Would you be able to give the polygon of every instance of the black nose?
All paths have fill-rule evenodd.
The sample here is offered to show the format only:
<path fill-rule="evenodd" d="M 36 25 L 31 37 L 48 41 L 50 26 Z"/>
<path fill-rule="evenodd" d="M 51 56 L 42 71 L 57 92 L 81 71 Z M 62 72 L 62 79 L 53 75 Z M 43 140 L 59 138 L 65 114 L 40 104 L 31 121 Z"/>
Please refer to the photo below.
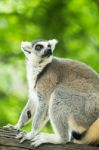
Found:
<path fill-rule="evenodd" d="M 47 57 L 45 56 L 50 57 L 48 56 L 52 55 L 52 51 L 51 48 L 47 48 L 43 55 L 41 56 L 43 57 Z"/>
<path fill-rule="evenodd" d="M 52 55 L 52 51 L 51 48 L 48 48 L 47 53 L 48 56 Z"/>
<path fill-rule="evenodd" d="M 48 54 L 52 54 L 51 48 L 48 48 L 47 52 Z"/>
<path fill-rule="evenodd" d="M 48 48 L 45 52 L 44 56 L 50 57 L 48 56 L 52 55 L 52 52 L 51 48 Z"/>

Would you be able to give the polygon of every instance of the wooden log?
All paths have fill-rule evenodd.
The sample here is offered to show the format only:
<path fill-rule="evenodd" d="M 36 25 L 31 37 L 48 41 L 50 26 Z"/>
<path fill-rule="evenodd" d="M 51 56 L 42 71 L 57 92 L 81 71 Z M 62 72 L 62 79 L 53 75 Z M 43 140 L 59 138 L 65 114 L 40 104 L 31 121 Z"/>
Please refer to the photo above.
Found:
<path fill-rule="evenodd" d="M 60 145 L 48 144 L 44 144 L 40 146 L 35 148 L 31 146 L 29 141 L 26 141 L 20 144 L 19 142 L 20 141 L 16 139 L 15 136 L 16 136 L 18 132 L 14 130 L 8 130 L 1 128 L 0 129 L 0 150 L 99 150 L 99 147 L 95 147 L 86 145 L 80 145 L 71 143 L 69 144 Z"/>

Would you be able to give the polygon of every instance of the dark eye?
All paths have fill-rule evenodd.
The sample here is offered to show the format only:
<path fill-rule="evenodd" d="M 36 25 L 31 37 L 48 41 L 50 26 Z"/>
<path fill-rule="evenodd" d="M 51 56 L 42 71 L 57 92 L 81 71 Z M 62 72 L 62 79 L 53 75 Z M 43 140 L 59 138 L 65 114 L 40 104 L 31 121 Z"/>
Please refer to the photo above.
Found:
<path fill-rule="evenodd" d="M 48 44 L 48 47 L 51 48 L 51 46 L 52 45 Z"/>
<path fill-rule="evenodd" d="M 39 44 L 35 46 L 35 49 L 39 51 L 39 49 L 40 51 L 43 47 L 44 46 Z"/>

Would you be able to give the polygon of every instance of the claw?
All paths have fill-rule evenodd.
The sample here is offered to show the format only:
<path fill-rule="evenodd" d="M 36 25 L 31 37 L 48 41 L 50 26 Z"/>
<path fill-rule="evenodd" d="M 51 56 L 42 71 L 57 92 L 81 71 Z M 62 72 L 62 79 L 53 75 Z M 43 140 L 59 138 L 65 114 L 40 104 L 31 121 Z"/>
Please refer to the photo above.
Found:
<path fill-rule="evenodd" d="M 38 135 L 34 137 L 31 141 L 31 146 L 37 147 L 42 144 L 45 143 L 46 143 L 44 139 L 43 140 L 43 136 L 41 136 L 41 134 L 38 134 Z M 42 135 L 43 135 L 44 134 L 42 134 Z"/>
<path fill-rule="evenodd" d="M 30 141 L 33 142 L 37 140 L 39 135 L 36 136 Z"/>
<path fill-rule="evenodd" d="M 16 134 L 16 139 L 22 139 L 20 138 L 24 137 L 25 133 L 22 132 L 20 133 L 17 135 Z"/>
<path fill-rule="evenodd" d="M 28 139 L 24 136 L 20 141 L 19 143 L 22 143 L 26 140 Z"/>
<path fill-rule="evenodd" d="M 8 125 L 2 127 L 5 129 L 9 129 L 13 128 L 12 125 L 8 124 Z"/>
<path fill-rule="evenodd" d="M 29 133 L 23 132 L 20 133 L 16 136 L 17 137 L 15 138 L 20 140 L 20 143 L 24 142 L 26 140 L 30 140 L 34 137 L 33 132 L 27 132 Z"/>
<path fill-rule="evenodd" d="M 43 143 L 40 141 L 34 141 L 36 142 L 32 142 L 31 145 L 32 146 L 37 147 Z"/>
<path fill-rule="evenodd" d="M 9 124 L 5 126 L 2 127 L 5 129 L 14 130 L 19 131 L 19 128 L 16 126 Z"/>

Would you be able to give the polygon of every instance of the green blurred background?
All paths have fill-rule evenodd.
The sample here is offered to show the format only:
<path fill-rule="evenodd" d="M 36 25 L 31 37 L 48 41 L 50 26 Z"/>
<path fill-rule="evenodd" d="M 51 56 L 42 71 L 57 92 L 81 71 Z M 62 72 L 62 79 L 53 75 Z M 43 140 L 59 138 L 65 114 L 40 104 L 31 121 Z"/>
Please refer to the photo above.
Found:
<path fill-rule="evenodd" d="M 59 44 L 58 44 L 54 53 L 55 57 L 56 56 L 75 59 L 82 61 L 92 66 L 95 70 L 99 72 L 99 0 L 0 0 L 0 126 L 6 125 L 8 123 L 15 124 L 17 121 L 20 113 L 26 102 L 28 98 L 27 82 L 26 77 L 25 63 L 25 59 L 20 49 L 20 45 L 21 41 L 31 41 L 37 39 L 50 39 L 55 38 L 59 40 Z M 43 129 L 46 131 L 50 131 L 50 126 L 49 124 Z M 30 123 L 25 129 L 29 130 L 31 126 Z"/>

